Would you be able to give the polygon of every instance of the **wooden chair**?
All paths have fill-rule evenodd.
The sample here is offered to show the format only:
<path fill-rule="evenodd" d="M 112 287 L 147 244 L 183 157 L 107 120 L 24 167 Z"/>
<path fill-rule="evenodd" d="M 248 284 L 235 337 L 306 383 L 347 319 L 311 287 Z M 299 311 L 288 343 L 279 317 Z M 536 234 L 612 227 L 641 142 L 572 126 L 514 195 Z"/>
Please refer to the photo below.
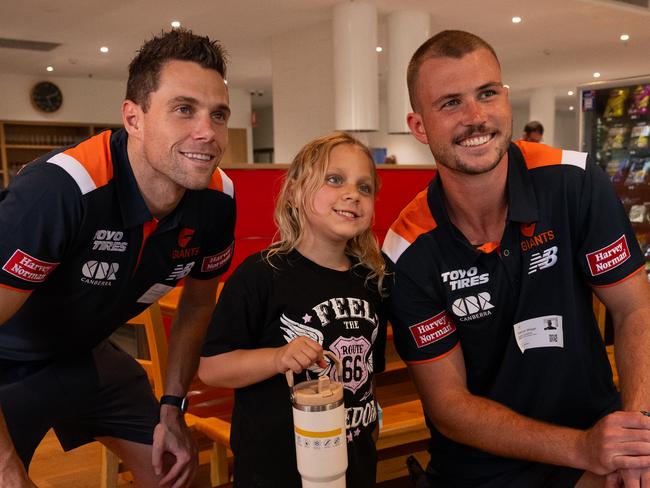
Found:
<path fill-rule="evenodd" d="M 607 314 L 605 305 L 601 302 L 595 294 L 593 296 L 593 310 L 602 339 L 605 340 L 605 336 L 606 314 Z M 615 357 L 614 345 L 606 345 L 606 350 L 612 371 L 614 383 L 618 388 L 619 385 L 619 380 Z"/>

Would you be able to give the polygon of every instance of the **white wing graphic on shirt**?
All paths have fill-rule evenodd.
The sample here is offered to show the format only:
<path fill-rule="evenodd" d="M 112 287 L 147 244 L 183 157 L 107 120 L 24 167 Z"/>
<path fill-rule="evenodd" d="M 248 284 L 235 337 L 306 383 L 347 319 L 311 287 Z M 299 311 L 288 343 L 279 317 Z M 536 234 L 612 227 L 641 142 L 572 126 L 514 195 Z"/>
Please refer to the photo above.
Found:
<path fill-rule="evenodd" d="M 304 325 L 289 319 L 286 315 L 282 314 L 280 318 L 281 322 L 287 327 L 280 327 L 285 333 L 284 337 L 287 342 L 288 343 L 300 336 L 308 337 L 317 342 L 322 346 L 324 342 L 323 334 L 317 329 Z"/>
<path fill-rule="evenodd" d="M 324 337 L 321 331 L 292 320 L 282 313 L 280 320 L 285 327 L 280 326 L 284 333 L 284 338 L 288 343 L 300 336 L 308 337 L 317 342 L 322 346 L 324 343 Z M 317 374 L 316 377 L 325 374 L 329 374 L 329 373 L 333 366 L 328 358 L 326 358 L 326 362 L 328 362 L 328 367 L 324 369 L 315 364 L 307 368 Z"/>

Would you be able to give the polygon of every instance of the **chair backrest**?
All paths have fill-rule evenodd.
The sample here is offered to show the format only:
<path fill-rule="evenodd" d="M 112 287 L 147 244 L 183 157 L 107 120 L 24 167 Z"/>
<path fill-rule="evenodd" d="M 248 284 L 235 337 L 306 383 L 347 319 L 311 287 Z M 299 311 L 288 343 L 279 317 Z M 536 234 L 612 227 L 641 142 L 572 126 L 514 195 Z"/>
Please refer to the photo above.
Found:
<path fill-rule="evenodd" d="M 157 301 L 138 315 L 127 322 L 129 325 L 141 325 L 144 327 L 150 359 L 142 359 L 138 358 L 138 361 L 146 371 L 152 386 L 155 395 L 159 398 L 164 392 L 164 383 L 167 366 L 167 340 L 161 314 L 160 308 Z"/>

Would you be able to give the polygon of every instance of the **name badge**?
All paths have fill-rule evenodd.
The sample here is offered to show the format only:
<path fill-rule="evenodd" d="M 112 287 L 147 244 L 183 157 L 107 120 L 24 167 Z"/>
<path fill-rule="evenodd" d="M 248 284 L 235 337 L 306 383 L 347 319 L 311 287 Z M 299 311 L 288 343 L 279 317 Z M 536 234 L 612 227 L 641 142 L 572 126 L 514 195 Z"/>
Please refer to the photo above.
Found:
<path fill-rule="evenodd" d="M 562 319 L 562 316 L 552 315 L 534 318 L 514 324 L 514 332 L 517 343 L 522 353 L 529 349 L 548 347 L 564 347 Z"/>

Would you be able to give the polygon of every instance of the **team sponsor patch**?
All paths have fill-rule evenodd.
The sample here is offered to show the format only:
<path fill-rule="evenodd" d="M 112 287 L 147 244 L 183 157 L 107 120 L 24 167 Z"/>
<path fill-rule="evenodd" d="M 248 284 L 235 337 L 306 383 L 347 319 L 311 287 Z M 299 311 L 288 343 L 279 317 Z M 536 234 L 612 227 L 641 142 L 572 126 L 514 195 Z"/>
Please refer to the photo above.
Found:
<path fill-rule="evenodd" d="M 622 235 L 619 239 L 599 250 L 586 254 L 586 257 L 590 271 L 593 276 L 599 275 L 611 270 L 619 266 L 629 259 L 631 256 L 625 235 Z"/>
<path fill-rule="evenodd" d="M 443 283 L 448 283 L 452 291 L 484 284 L 489 282 L 489 273 L 478 274 L 478 267 L 472 267 L 467 270 L 461 269 L 444 272 L 440 275 Z"/>
<path fill-rule="evenodd" d="M 532 254 L 529 268 L 528 273 L 529 275 L 543 269 L 550 268 L 556 264 L 558 259 L 557 255 L 558 251 L 558 246 L 553 246 L 541 252 L 537 252 Z"/>
<path fill-rule="evenodd" d="M 454 301 L 452 305 L 452 310 L 455 315 L 459 317 L 460 321 L 464 322 L 486 317 L 492 314 L 491 310 L 495 307 L 490 303 L 491 297 L 490 293 L 486 292 L 481 292 L 476 295 L 467 296 Z"/>
<path fill-rule="evenodd" d="M 217 270 L 225 265 L 226 262 L 231 258 L 233 250 L 233 244 L 232 244 L 223 251 L 217 254 L 211 256 L 207 256 L 203 258 L 201 269 L 201 272 L 211 272 Z"/>
<path fill-rule="evenodd" d="M 93 243 L 93 250 L 105 251 L 122 252 L 126 251 L 128 242 L 122 241 L 124 234 L 122 231 L 115 231 L 104 229 L 100 229 L 95 232 Z"/>
<path fill-rule="evenodd" d="M 174 280 L 179 280 L 189 275 L 195 263 L 193 260 L 192 262 L 185 264 L 179 264 L 175 266 L 175 267 L 165 281 Z"/>
<path fill-rule="evenodd" d="M 3 266 L 2 269 L 8 273 L 24 281 L 35 283 L 42 283 L 52 271 L 57 267 L 59 263 L 53 263 L 40 260 L 30 255 L 19 249 L 17 249 Z"/>
<path fill-rule="evenodd" d="M 418 348 L 422 348 L 438 341 L 448 336 L 456 330 L 454 323 L 444 310 L 438 314 L 426 320 L 414 325 L 410 326 L 409 329 L 415 341 Z"/>

